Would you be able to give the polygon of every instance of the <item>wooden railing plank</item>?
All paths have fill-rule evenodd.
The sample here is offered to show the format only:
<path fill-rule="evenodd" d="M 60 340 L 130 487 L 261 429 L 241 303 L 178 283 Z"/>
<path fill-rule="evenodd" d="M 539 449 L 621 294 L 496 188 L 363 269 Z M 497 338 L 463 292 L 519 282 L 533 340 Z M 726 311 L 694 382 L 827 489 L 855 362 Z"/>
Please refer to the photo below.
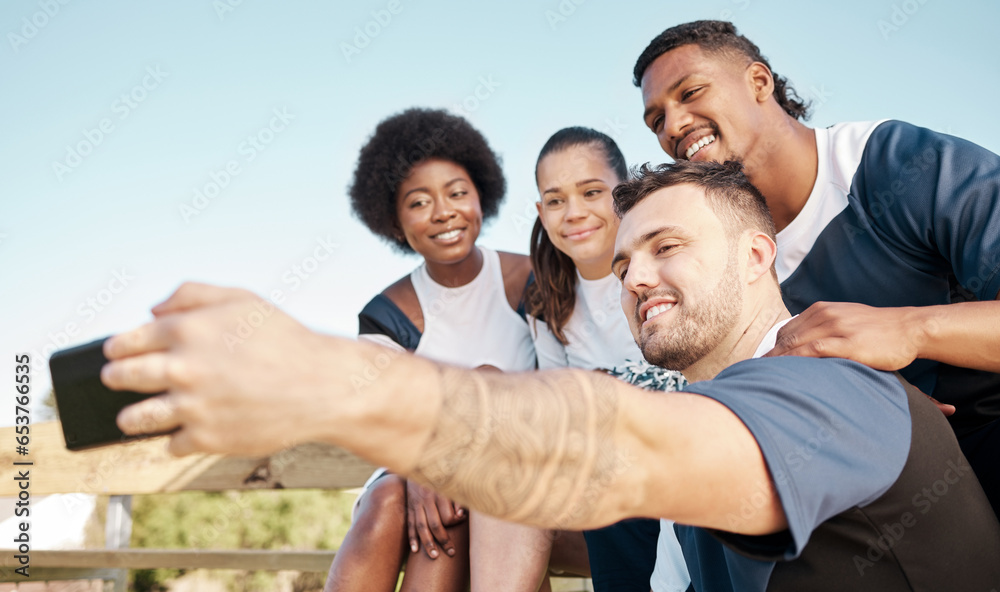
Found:
<path fill-rule="evenodd" d="M 23 583 L 64 580 L 89 580 L 93 579 L 114 580 L 118 574 L 117 570 L 109 569 L 38 567 L 31 566 L 29 570 L 30 578 L 14 573 L 13 568 L 7 569 L 0 569 L 0 582 L 14 582 Z"/>

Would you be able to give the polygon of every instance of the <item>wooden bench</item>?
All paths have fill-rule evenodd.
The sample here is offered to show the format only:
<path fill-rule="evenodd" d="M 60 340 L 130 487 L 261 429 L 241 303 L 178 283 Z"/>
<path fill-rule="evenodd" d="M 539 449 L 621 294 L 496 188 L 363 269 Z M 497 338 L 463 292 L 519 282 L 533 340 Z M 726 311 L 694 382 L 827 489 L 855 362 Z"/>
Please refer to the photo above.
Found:
<path fill-rule="evenodd" d="M 79 452 L 67 452 L 58 421 L 31 425 L 30 456 L 16 455 L 14 427 L 0 429 L 0 496 L 16 497 L 20 491 L 17 471 L 30 470 L 30 503 L 49 493 L 110 495 L 105 531 L 106 550 L 30 550 L 29 579 L 14 571 L 21 566 L 12 550 L 4 549 L 0 568 L 0 582 L 12 582 L 99 579 L 114 583 L 115 592 L 125 592 L 127 570 L 161 568 L 258 570 L 277 571 L 288 570 L 326 573 L 333 559 L 334 551 L 278 551 L 185 549 L 130 549 L 132 495 L 186 491 L 220 491 L 262 489 L 342 489 L 362 486 L 374 467 L 341 448 L 317 444 L 301 445 L 267 458 L 237 458 L 202 454 L 177 459 L 166 453 L 163 437 Z M 589 590 L 589 581 L 573 578 L 554 586 L 561 590 Z M 33 513 L 28 520 L 39 520 Z M 32 465 L 14 465 L 27 461 Z"/>

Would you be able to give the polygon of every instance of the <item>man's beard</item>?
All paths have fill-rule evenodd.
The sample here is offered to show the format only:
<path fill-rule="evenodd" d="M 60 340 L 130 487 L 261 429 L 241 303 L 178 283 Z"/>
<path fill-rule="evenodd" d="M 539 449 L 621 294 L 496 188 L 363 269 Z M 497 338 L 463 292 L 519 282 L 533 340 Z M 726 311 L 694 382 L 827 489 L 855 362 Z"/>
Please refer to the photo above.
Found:
<path fill-rule="evenodd" d="M 743 293 L 739 281 L 734 247 L 730 252 L 725 271 L 716 286 L 706 295 L 702 304 L 696 309 L 686 308 L 684 301 L 677 300 L 676 318 L 669 327 L 654 327 L 640 335 L 640 348 L 645 358 L 651 363 L 670 370 L 684 370 L 713 351 L 736 324 L 742 307 Z"/>

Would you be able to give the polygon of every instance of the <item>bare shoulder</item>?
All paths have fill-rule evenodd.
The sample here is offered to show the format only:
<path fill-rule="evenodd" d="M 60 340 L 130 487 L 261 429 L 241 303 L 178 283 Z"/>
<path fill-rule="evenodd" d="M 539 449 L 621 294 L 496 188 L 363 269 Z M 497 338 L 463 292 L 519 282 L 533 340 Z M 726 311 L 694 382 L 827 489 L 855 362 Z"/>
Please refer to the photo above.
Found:
<path fill-rule="evenodd" d="M 409 275 L 406 275 L 383 290 L 382 294 L 391 300 L 414 324 L 419 331 L 423 332 L 424 326 L 422 311 L 419 300 L 416 293 Z"/>
<path fill-rule="evenodd" d="M 512 309 L 517 310 L 522 299 L 527 282 L 532 270 L 530 257 L 520 254 L 498 251 L 507 299 Z"/>

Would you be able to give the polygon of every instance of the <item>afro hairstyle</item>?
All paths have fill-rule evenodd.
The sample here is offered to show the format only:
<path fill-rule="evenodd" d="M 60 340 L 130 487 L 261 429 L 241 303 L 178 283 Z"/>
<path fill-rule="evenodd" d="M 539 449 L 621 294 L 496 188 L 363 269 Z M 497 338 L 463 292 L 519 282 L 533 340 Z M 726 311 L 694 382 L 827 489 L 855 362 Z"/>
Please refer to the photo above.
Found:
<path fill-rule="evenodd" d="M 499 156 L 490 148 L 484 136 L 463 118 L 443 110 L 411 108 L 381 121 L 360 152 L 352 182 L 348 189 L 354 214 L 375 234 L 403 253 L 415 252 L 401 235 L 397 213 L 397 194 L 399 187 L 415 165 L 430 159 L 442 159 L 461 165 L 468 173 L 478 192 L 484 221 L 496 215 L 505 195 L 506 185 Z"/>

